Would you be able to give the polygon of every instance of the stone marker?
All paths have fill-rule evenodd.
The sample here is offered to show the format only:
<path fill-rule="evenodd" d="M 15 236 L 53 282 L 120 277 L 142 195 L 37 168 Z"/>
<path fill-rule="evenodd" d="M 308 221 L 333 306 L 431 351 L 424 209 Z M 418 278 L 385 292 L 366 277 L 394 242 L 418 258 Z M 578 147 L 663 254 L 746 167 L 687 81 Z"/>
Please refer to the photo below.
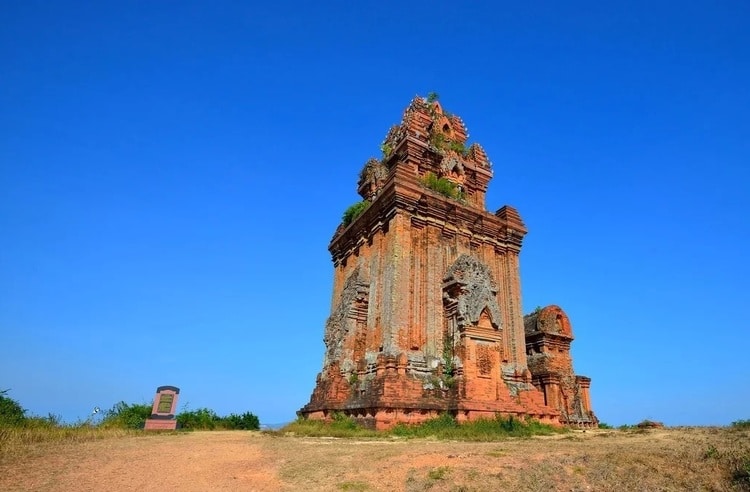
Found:
<path fill-rule="evenodd" d="M 177 407 L 178 397 L 180 390 L 174 386 L 159 386 L 157 390 L 154 400 L 151 417 L 146 420 L 145 427 L 146 430 L 172 430 L 176 429 L 177 423 L 175 416 L 175 411 Z"/>

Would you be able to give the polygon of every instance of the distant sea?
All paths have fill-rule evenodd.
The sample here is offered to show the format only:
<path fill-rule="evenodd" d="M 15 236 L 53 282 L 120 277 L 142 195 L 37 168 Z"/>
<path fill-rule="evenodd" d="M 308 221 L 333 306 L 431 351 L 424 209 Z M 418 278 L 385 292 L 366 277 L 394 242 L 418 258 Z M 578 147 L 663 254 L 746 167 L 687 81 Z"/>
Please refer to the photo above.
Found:
<path fill-rule="evenodd" d="M 260 429 L 263 430 L 277 430 L 283 427 L 289 423 L 291 422 L 285 422 L 283 423 L 277 423 L 267 424 L 261 423 L 260 425 Z"/>

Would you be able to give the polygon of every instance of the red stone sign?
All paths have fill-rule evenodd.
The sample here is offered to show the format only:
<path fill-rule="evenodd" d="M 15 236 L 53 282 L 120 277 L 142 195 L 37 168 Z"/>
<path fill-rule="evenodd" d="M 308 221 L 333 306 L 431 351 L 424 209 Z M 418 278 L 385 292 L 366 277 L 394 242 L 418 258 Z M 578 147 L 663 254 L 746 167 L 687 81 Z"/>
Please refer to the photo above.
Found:
<path fill-rule="evenodd" d="M 177 423 L 175 416 L 180 389 L 174 386 L 159 386 L 157 390 L 152 409 L 152 415 L 146 420 L 145 429 L 150 430 L 172 430 L 176 429 Z"/>

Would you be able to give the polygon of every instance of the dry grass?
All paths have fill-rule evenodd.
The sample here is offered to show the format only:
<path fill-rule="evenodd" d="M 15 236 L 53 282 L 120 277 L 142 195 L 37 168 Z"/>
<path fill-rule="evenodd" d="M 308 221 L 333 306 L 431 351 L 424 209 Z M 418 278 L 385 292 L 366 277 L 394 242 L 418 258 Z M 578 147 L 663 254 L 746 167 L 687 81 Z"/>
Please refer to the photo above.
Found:
<path fill-rule="evenodd" d="M 6 463 L 12 463 L 36 455 L 43 455 L 48 452 L 53 452 L 61 447 L 69 446 L 85 442 L 97 440 L 118 438 L 129 436 L 144 435 L 144 431 L 123 429 L 103 428 L 83 425 L 72 427 L 58 426 L 0 427 L 0 466 Z"/>
<path fill-rule="evenodd" d="M 717 491 L 750 490 L 750 429 L 728 428 L 686 428 L 645 430 L 601 430 L 528 438 L 510 438 L 492 442 L 449 441 L 418 438 L 354 439 L 288 436 L 243 431 L 178 433 L 145 439 L 132 432 L 80 434 L 69 440 L 36 441 L 34 437 L 16 436 L 10 453 L 3 451 L 4 461 L 0 463 L 0 490 L 95 490 L 122 483 L 132 490 L 221 490 L 236 490 L 463 491 L 508 490 L 531 491 L 563 490 L 568 491 L 661 491 L 698 490 Z M 165 475 L 165 459 L 173 472 Z M 9 440 L 0 440 L 4 449 Z"/>
<path fill-rule="evenodd" d="M 750 460 L 750 433 L 721 429 L 678 429 L 670 430 L 591 431 L 583 433 L 525 439 L 509 439 L 494 443 L 478 443 L 412 440 L 406 443 L 392 442 L 366 443 L 354 441 L 335 441 L 330 444 L 313 440 L 295 444 L 305 458 L 281 467 L 282 477 L 289 483 L 308 483 L 310 490 L 334 490 L 337 484 L 359 483 L 359 490 L 459 491 L 510 490 L 532 491 L 553 490 L 579 491 L 589 490 L 645 491 L 696 490 L 750 490 L 741 480 L 736 480 L 733 466 L 738 459 Z M 377 470 L 388 476 L 385 482 Z"/>

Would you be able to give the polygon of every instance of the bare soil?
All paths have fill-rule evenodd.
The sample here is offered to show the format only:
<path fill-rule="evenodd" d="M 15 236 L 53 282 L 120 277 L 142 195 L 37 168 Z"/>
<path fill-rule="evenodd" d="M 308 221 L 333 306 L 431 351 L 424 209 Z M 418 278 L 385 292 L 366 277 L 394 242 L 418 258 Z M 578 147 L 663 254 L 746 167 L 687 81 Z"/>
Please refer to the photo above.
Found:
<path fill-rule="evenodd" d="M 750 456 L 750 432 L 702 427 L 698 429 L 663 429 L 643 431 L 592 431 L 526 439 L 511 439 L 485 443 L 441 441 L 424 439 L 400 440 L 395 439 L 365 440 L 296 437 L 244 431 L 192 432 L 115 437 L 95 441 L 32 445 L 0 463 L 0 491 L 86 491 L 90 490 L 189 491 L 339 491 L 473 491 L 506 490 L 546 491 L 550 490 L 591 491 L 749 490 L 733 473 L 733 463 Z"/>

